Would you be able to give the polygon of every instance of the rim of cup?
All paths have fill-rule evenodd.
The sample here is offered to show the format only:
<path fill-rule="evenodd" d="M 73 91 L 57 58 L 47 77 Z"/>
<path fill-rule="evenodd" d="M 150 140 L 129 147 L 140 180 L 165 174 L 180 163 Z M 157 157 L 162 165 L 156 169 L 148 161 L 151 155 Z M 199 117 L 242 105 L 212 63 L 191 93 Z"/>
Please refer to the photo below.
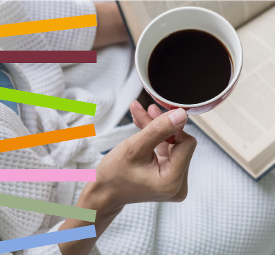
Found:
<path fill-rule="evenodd" d="M 180 7 L 165 12 L 160 15 L 151 21 L 143 31 L 139 39 L 136 47 L 135 58 L 135 63 L 137 72 L 140 79 L 146 90 L 155 97 L 161 101 L 170 105 L 180 107 L 191 108 L 203 106 L 211 103 L 215 101 L 225 95 L 232 87 L 238 79 L 241 72 L 242 67 L 243 63 L 243 54 L 241 42 L 238 35 L 236 31 L 233 27 L 225 18 L 213 11 L 204 8 L 198 7 Z M 233 77 L 229 83 L 225 90 L 224 90 L 219 94 L 213 98 L 204 102 L 195 104 L 182 104 L 173 102 L 166 99 L 161 96 L 157 93 L 155 91 L 152 87 L 147 85 L 140 72 L 138 63 L 139 51 L 140 44 L 143 38 L 152 25 L 165 16 L 170 14 L 174 12 L 184 10 L 182 9 L 186 10 L 190 9 L 194 9 L 210 13 L 225 22 L 228 27 L 233 33 L 235 37 L 236 41 L 239 45 L 240 53 L 239 55 L 240 59 L 240 63 L 237 68 L 232 58 L 233 66 L 234 70 Z M 218 39 L 224 44 L 221 40 L 214 35 L 209 33 L 214 36 Z M 148 62 L 146 67 L 148 69 Z M 161 41 L 164 37 L 157 42 Z M 204 31 L 208 33 L 208 31 Z M 179 31 L 181 30 L 176 30 Z M 231 56 L 231 51 L 230 54 Z"/>

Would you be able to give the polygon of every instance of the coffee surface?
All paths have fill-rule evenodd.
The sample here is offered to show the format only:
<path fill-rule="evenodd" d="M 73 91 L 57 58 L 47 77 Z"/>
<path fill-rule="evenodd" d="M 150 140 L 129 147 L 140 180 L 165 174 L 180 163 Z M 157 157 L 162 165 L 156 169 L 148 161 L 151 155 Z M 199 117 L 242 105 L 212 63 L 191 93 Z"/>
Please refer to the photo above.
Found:
<path fill-rule="evenodd" d="M 233 68 L 231 58 L 229 53 L 221 41 L 208 33 L 197 30 L 190 29 L 175 32 L 169 35 L 160 41 L 154 49 L 150 57 L 148 65 L 148 77 L 152 87 L 159 95 L 168 100 L 176 103 L 185 104 L 194 104 L 204 102 L 213 98 L 222 92 L 228 85 L 233 74 Z"/>

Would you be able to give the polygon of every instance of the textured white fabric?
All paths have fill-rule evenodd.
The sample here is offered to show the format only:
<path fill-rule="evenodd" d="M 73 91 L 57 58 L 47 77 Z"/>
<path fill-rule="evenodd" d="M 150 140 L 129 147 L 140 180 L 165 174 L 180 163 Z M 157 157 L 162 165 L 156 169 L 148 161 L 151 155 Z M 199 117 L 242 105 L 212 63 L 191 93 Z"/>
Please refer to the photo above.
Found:
<path fill-rule="evenodd" d="M 187 199 L 181 203 L 147 203 L 127 205 L 103 234 L 96 244 L 103 255 L 118 255 L 122 254 L 133 255 L 137 254 L 142 255 L 152 254 L 163 255 L 199 255 L 204 255 L 208 254 L 215 255 L 271 255 L 275 248 L 275 177 L 269 174 L 257 183 L 250 177 L 224 152 L 192 124 L 186 124 L 185 131 L 196 137 L 198 144 L 189 168 L 189 190 Z M 73 201 L 74 206 L 85 183 L 77 183 Z"/>
<path fill-rule="evenodd" d="M 102 157 L 100 151 L 106 151 L 138 130 L 132 125 L 126 128 L 114 128 L 128 109 L 130 101 L 137 97 L 142 87 L 133 68 L 133 51 L 130 44 L 123 44 L 98 51 L 97 64 L 65 65 L 64 69 L 58 64 L 6 64 L 17 89 L 27 91 L 88 102 L 97 103 L 97 111 L 94 117 L 25 105 L 20 105 L 22 116 L 22 120 L 11 110 L 1 103 L 0 108 L 0 139 L 4 139 L 31 134 L 94 123 L 97 133 L 96 137 L 65 142 L 42 147 L 29 148 L 0 154 L 0 168 L 4 169 L 17 168 L 21 169 L 28 168 L 55 168 L 59 167 L 70 168 L 95 168 Z M 73 16 L 96 13 L 93 3 L 89 1 L 66 1 L 32 2 L 0 1 L 0 24 L 16 23 L 35 20 Z M 0 38 L 0 47 L 5 50 L 91 50 L 96 35 L 96 27 L 87 28 L 28 35 Z M 4 240 L 16 238 L 58 230 L 63 218 L 10 208 L 0 207 L 0 238 Z M 71 205 L 74 192 L 74 183 L 29 183 L 0 183 L 0 193 L 19 196 Z M 58 244 L 15 252 L 19 255 L 42 254 L 61 255 Z M 108 132 L 100 130 L 102 126 L 108 126 Z M 95 246 L 91 254 L 99 254 Z M 113 142 L 108 142 L 111 135 Z M 98 75 L 104 73 L 103 79 Z M 113 114 L 108 118 L 108 112 Z M 130 84 L 133 89 L 129 92 Z M 125 99 L 125 90 L 128 94 Z"/>
<path fill-rule="evenodd" d="M 239 166 L 198 130 L 195 126 L 188 124 L 185 129 L 197 138 L 198 144 L 190 168 L 188 198 L 182 203 L 147 203 L 127 205 L 98 241 L 91 254 L 96 255 L 146 254 L 229 255 L 271 255 L 275 247 L 275 177 L 269 174 L 257 183 L 242 171 Z M 85 116 L 43 108 L 21 105 L 22 120 L 10 109 L 0 103 L 0 139 L 3 139 L 86 124 L 95 123 L 97 133 L 96 137 L 61 143 L 48 146 L 24 149 L 0 154 L 0 165 L 2 169 L 17 168 L 54 168 L 58 166 L 66 168 L 95 168 L 102 157 L 100 152 L 111 148 L 138 130 L 132 125 L 124 127 L 114 128 L 129 106 L 129 102 L 137 96 L 141 87 L 133 68 L 133 53 L 129 44 L 114 46 L 98 51 L 98 64 L 67 65 L 62 68 L 57 64 L 13 64 L 7 65 L 16 85 L 17 89 L 97 103 L 97 113 L 95 117 Z M 91 1 L 68 2 L 70 1 L 30 2 L 0 1 L 0 24 L 92 13 L 96 13 Z M 96 28 L 86 28 L 78 30 L 37 34 L 7 38 L 0 38 L 0 47 L 6 50 L 39 50 L 62 49 L 86 50 L 92 48 Z M 4 240 L 53 231 L 57 231 L 64 219 L 58 217 L 4 207 L 0 207 L 0 238 Z M 0 193 L 8 194 L 70 205 L 75 205 L 85 183 L 0 183 Z M 16 252 L 15 255 L 61 255 L 58 244 Z"/>

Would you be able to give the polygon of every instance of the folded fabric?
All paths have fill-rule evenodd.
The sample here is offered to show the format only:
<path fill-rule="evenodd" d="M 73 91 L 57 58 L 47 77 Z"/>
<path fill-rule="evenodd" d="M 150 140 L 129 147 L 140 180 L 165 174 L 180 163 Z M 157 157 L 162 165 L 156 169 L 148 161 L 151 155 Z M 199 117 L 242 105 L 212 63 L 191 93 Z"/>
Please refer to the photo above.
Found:
<path fill-rule="evenodd" d="M 13 82 L 12 83 L 11 78 L 7 72 L 7 70 L 1 63 L 0 65 L 0 87 L 10 89 L 15 89 Z M 6 101 L 4 100 L 0 100 L 0 103 L 2 103 L 11 109 L 17 114 L 19 114 L 18 105 L 16 102 Z"/>

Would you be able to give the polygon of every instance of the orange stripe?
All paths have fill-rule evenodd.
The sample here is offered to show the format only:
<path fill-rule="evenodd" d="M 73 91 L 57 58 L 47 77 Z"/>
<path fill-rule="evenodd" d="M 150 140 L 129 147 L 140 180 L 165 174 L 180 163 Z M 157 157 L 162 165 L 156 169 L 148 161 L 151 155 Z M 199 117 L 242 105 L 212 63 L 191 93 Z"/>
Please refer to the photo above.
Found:
<path fill-rule="evenodd" d="M 85 125 L 77 127 L 70 128 L 54 131 L 36 134 L 25 136 L 8 139 L 0 140 L 0 153 L 15 150 L 32 147 L 55 143 L 71 140 L 93 136 L 97 135 L 96 134 L 93 123 L 89 125 Z"/>
<path fill-rule="evenodd" d="M 82 28 L 88 27 L 97 26 L 96 14 L 90 14 L 88 15 L 76 16 L 52 19 L 33 21 L 0 25 L 0 37 L 4 37 L 29 34 L 40 33 L 64 30 Z"/>

